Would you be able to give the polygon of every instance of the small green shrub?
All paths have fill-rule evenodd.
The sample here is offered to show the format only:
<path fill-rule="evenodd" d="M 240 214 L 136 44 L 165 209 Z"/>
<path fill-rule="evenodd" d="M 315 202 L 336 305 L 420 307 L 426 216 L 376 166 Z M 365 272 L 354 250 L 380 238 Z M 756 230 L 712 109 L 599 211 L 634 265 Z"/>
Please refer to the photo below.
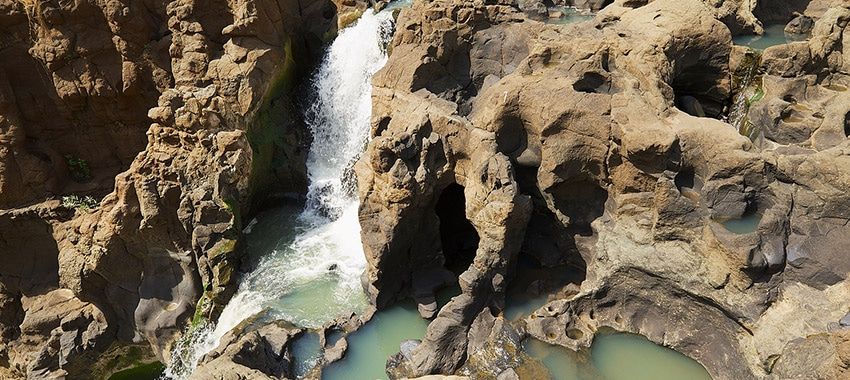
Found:
<path fill-rule="evenodd" d="M 62 206 L 68 208 L 79 209 L 83 211 L 88 211 L 96 209 L 99 205 L 99 201 L 91 196 L 85 196 L 69 195 L 62 197 Z"/>
<path fill-rule="evenodd" d="M 65 157 L 67 165 L 71 174 L 72 178 L 77 182 L 83 182 L 87 181 L 91 178 L 91 174 L 89 166 L 86 160 L 81 158 L 70 155 L 66 155 Z"/>

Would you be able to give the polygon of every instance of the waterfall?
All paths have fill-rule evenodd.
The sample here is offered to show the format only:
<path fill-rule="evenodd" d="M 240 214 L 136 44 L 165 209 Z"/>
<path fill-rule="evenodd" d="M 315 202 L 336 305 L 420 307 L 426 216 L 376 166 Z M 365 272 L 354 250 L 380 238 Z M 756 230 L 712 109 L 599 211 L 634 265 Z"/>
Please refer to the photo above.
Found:
<path fill-rule="evenodd" d="M 311 104 L 305 111 L 305 119 L 314 137 L 306 163 L 310 182 L 305 207 L 289 224 L 281 227 L 281 236 L 293 236 L 261 260 L 256 269 L 241 280 L 238 291 L 224 309 L 217 323 L 207 323 L 190 329 L 172 350 L 172 362 L 163 377 L 167 379 L 187 379 L 205 354 L 216 348 L 226 333 L 247 319 L 284 320 L 305 328 L 316 328 L 338 317 L 363 310 L 368 304 L 360 283 L 360 276 L 366 264 L 360 240 L 356 186 L 351 168 L 368 142 L 371 116 L 371 78 L 387 61 L 386 47 L 392 35 L 394 24 L 391 10 L 400 4 L 394 5 L 377 13 L 367 11 L 356 23 L 341 31 L 330 47 L 311 81 Z"/>
<path fill-rule="evenodd" d="M 762 78 L 760 73 L 761 53 L 757 51 L 752 50 L 746 56 L 747 60 L 735 74 L 733 78 L 736 83 L 732 105 L 729 111 L 727 121 L 734 126 L 739 133 L 754 140 L 758 137 L 760 130 L 750 122 L 747 116 L 752 103 L 761 100 L 764 94 L 761 82 Z"/>

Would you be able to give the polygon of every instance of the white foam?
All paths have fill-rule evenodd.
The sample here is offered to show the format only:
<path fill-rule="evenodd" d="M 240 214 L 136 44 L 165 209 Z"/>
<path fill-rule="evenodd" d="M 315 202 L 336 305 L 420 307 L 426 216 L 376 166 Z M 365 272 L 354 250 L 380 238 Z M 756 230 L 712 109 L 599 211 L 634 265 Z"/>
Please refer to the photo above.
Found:
<path fill-rule="evenodd" d="M 217 323 L 199 326 L 178 343 L 172 353 L 172 362 L 164 377 L 170 379 L 187 379 L 203 355 L 216 348 L 224 335 L 247 318 L 263 312 L 305 327 L 317 327 L 347 313 L 360 311 L 367 304 L 360 282 L 360 276 L 366 265 L 361 243 L 358 207 L 353 176 L 347 173 L 368 142 L 371 113 L 371 78 L 387 61 L 385 47 L 391 36 L 393 21 L 390 9 L 376 14 L 367 11 L 356 23 L 340 32 L 312 80 L 316 100 L 306 113 L 308 125 L 313 135 L 313 142 L 308 157 L 307 166 L 310 182 L 305 209 L 293 225 L 280 227 L 301 230 L 290 243 L 276 250 L 259 263 L 258 268 L 243 279 L 237 292 L 223 311 Z M 253 222 L 246 229 L 246 233 L 251 233 Z"/>

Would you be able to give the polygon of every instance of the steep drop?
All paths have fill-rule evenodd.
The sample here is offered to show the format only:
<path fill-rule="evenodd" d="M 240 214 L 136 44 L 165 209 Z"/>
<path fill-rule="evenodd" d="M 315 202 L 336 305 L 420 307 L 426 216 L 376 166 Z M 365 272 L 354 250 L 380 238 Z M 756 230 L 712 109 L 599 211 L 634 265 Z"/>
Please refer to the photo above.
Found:
<path fill-rule="evenodd" d="M 280 243 L 257 264 L 256 269 L 244 277 L 236 294 L 225 308 L 218 321 L 195 326 L 175 347 L 171 365 L 166 371 L 166 378 L 184 379 L 189 377 L 203 355 L 215 348 L 226 333 L 248 318 L 264 320 L 285 320 L 300 327 L 315 328 L 338 317 L 363 310 L 368 303 L 358 280 L 366 265 L 360 243 L 360 228 L 357 216 L 358 200 L 353 190 L 355 185 L 351 168 L 368 141 L 371 111 L 371 77 L 385 64 L 387 57 L 385 48 L 393 30 L 392 10 L 388 9 L 378 13 L 366 12 L 358 22 L 340 32 L 311 81 L 313 101 L 305 111 L 306 121 L 314 137 L 307 162 L 310 184 L 304 209 L 281 224 L 278 236 Z"/>

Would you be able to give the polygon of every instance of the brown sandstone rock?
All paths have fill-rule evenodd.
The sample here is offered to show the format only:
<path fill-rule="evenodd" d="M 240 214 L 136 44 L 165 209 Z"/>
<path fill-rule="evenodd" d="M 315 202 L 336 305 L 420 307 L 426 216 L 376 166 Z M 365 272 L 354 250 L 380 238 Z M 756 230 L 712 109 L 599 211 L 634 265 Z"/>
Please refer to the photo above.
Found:
<path fill-rule="evenodd" d="M 848 270 L 841 253 L 850 212 L 843 192 L 850 167 L 845 161 L 843 95 L 823 92 L 833 83 L 842 83 L 846 72 L 841 52 L 845 8 L 836 6 L 820 14 L 811 41 L 772 48 L 765 53 L 765 97 L 750 110 L 776 121 L 778 107 L 767 105 L 789 100 L 780 94 L 793 94 L 814 104 L 801 117 L 808 121 L 824 108 L 822 126 L 773 134 L 773 144 L 751 141 L 722 120 L 733 93 L 731 74 L 742 63 L 741 48 L 733 56 L 730 35 L 761 27 L 753 14 L 781 18 L 795 3 L 781 9 L 745 8 L 738 2 L 708 6 L 698 1 L 657 0 L 643 4 L 616 2 L 587 23 L 565 26 L 536 23 L 507 2 L 459 4 L 447 1 L 422 2 L 401 13 L 389 63 L 374 79 L 373 141 L 357 166 L 364 245 L 369 266 L 363 280 L 377 307 L 417 294 L 416 279 L 445 265 L 466 264 L 458 279 L 463 293 L 438 311 L 421 344 L 389 365 L 396 377 L 454 373 L 472 361 L 476 348 L 494 340 L 495 325 L 483 316 L 504 309 L 504 289 L 511 283 L 518 256 L 534 257 L 545 267 L 571 261 L 586 264 L 586 277 L 578 294 L 566 293 L 525 320 L 530 336 L 571 348 L 587 346 L 602 326 L 635 332 L 694 357 L 717 379 L 764 378 L 790 342 L 824 332 L 845 315 Z M 444 215 L 467 220 L 479 240 L 474 255 L 460 260 L 452 237 L 441 233 L 438 223 L 458 223 Z M 735 234 L 720 223 L 759 214 L 751 232 Z M 463 186 L 462 201 L 442 203 L 443 197 L 458 197 L 457 186 Z M 449 204 L 465 209 L 461 216 L 442 209 Z M 805 317 L 806 310 L 823 310 L 817 317 Z"/>
<path fill-rule="evenodd" d="M 130 1 L 107 2 L 0 1 L 0 45 L 4 58 L 0 62 L 0 259 L 4 264 L 0 270 L 0 343 L 12 351 L 0 364 L 18 376 L 41 377 L 62 375 L 77 379 L 94 363 L 132 345 L 147 355 L 168 361 L 168 347 L 192 315 L 202 293 L 208 301 L 198 315 L 208 314 L 229 296 L 238 262 L 241 223 L 253 204 L 262 200 L 253 194 L 296 190 L 304 187 L 304 133 L 293 120 L 288 91 L 336 19 L 330 1 L 208 1 L 178 0 L 170 2 Z M 70 210 L 51 198 L 68 194 L 105 196 L 95 209 Z M 97 377 L 116 369 L 97 364 L 89 375 Z M 51 310 L 38 307 L 53 301 L 58 294 L 64 301 Z M 24 329 L 34 317 L 46 321 Z"/>

